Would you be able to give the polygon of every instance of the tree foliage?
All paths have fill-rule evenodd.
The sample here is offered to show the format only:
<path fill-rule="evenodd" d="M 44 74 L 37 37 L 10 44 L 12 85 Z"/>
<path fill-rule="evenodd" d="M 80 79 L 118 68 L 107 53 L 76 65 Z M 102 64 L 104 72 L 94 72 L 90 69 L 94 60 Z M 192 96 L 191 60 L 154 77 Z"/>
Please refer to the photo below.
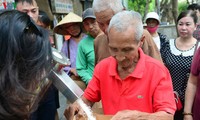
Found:
<path fill-rule="evenodd" d="M 199 0 L 187 0 L 183 1 L 177 0 L 159 0 L 160 5 L 158 10 L 158 6 L 156 6 L 156 1 L 158 2 L 158 0 L 132 0 L 128 0 L 128 9 L 136 11 L 140 13 L 143 17 L 144 20 L 144 18 L 148 12 L 155 11 L 159 10 L 160 16 L 161 21 L 163 22 L 167 22 L 171 24 L 174 24 L 177 17 L 180 12 L 186 10 L 189 3 L 190 4 L 195 3 Z"/>
<path fill-rule="evenodd" d="M 147 12 L 152 11 L 154 8 L 154 3 L 152 3 L 156 0 L 128 0 L 128 9 L 133 10 L 138 12 L 143 16 L 145 16 Z"/>
<path fill-rule="evenodd" d="M 178 8 L 179 14 L 182 10 L 183 11 L 187 10 L 188 5 L 187 1 L 183 1 L 185 2 L 180 2 L 178 6 Z"/>

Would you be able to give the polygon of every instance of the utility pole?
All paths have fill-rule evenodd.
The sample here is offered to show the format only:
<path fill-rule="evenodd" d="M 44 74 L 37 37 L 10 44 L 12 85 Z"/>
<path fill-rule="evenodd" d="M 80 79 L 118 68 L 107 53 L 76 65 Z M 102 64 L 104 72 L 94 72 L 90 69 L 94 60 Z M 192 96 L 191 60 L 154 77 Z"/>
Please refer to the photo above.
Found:
<path fill-rule="evenodd" d="M 200 4 L 200 0 L 197 0 L 197 3 Z"/>
<path fill-rule="evenodd" d="M 156 11 L 160 17 L 160 1 L 158 0 L 155 1 Z"/>
<path fill-rule="evenodd" d="M 125 8 L 128 9 L 128 0 L 122 0 L 122 3 Z"/>
<path fill-rule="evenodd" d="M 86 0 L 84 2 L 84 9 L 90 8 L 89 7 L 89 2 L 90 1 Z"/>

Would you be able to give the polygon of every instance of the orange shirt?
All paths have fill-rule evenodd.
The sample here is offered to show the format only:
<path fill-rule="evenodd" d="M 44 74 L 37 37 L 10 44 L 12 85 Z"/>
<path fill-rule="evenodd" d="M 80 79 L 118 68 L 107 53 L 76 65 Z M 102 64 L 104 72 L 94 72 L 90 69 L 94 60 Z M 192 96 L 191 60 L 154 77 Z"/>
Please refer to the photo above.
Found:
<path fill-rule="evenodd" d="M 176 109 L 174 97 L 173 93 L 172 82 L 170 75 L 167 69 L 163 64 L 156 60 L 144 54 L 140 48 L 139 50 L 140 58 L 133 73 L 128 76 L 123 80 L 118 76 L 117 70 L 117 62 L 113 57 L 109 57 L 101 61 L 95 68 L 93 77 L 89 84 L 84 93 L 84 97 L 89 100 L 93 102 L 98 102 L 96 101 L 102 100 L 102 104 L 104 112 L 104 114 L 108 114 L 112 115 L 116 113 L 121 110 L 137 110 L 145 112 L 151 113 L 159 111 L 164 111 L 169 113 L 174 114 Z"/>

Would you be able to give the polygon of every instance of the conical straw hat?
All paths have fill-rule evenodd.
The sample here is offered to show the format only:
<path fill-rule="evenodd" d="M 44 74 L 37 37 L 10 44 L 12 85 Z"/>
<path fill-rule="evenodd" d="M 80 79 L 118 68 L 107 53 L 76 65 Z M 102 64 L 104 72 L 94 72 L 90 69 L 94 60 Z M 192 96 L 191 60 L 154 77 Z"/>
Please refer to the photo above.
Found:
<path fill-rule="evenodd" d="M 54 32 L 58 34 L 64 35 L 68 35 L 69 34 L 66 30 L 62 29 L 63 25 L 65 25 L 69 23 L 81 23 L 82 22 L 82 18 L 74 13 L 72 12 L 68 13 L 54 28 Z"/>

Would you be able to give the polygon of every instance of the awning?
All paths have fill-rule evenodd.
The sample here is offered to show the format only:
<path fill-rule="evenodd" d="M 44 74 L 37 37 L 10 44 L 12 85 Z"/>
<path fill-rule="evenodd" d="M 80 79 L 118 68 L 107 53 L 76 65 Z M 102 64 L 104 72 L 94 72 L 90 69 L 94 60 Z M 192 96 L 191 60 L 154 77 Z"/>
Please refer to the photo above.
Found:
<path fill-rule="evenodd" d="M 53 20 L 53 15 L 51 11 L 50 5 L 48 0 L 36 0 L 37 3 L 39 7 L 39 9 L 46 12 L 51 20 Z"/>

